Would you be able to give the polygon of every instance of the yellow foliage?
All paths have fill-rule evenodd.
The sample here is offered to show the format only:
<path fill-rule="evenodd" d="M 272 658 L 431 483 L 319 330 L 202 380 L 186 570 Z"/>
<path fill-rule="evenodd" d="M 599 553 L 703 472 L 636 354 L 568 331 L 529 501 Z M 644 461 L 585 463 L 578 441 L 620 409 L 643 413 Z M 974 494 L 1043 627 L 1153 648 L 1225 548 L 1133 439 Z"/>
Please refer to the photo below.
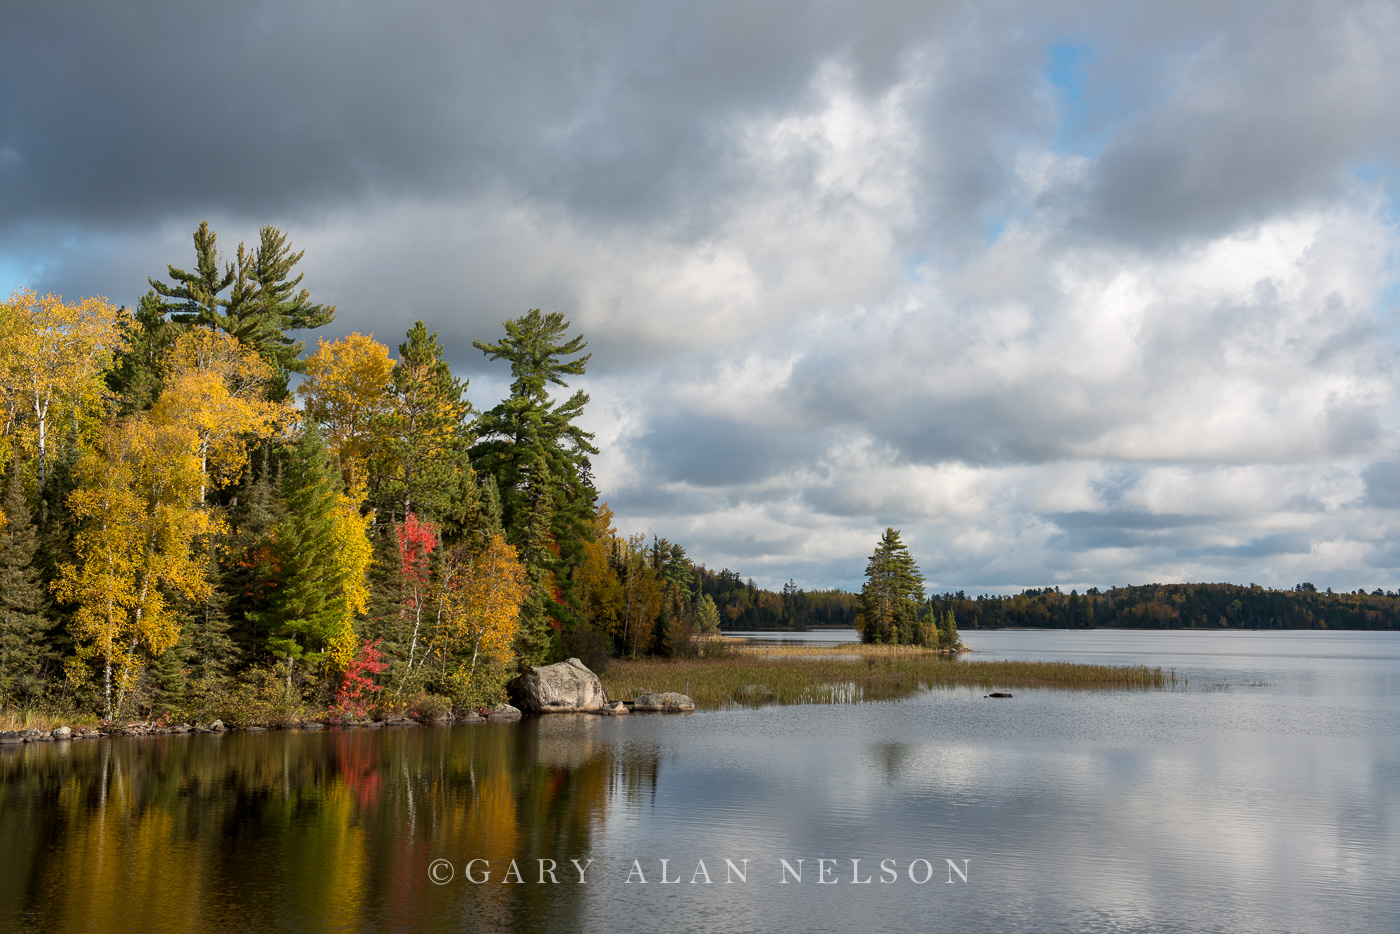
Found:
<path fill-rule="evenodd" d="M 140 415 L 106 424 L 94 448 L 83 453 L 75 468 L 81 484 L 68 500 L 79 526 L 74 542 L 78 564 L 65 564 L 54 587 L 59 599 L 78 605 L 68 624 L 78 648 L 74 673 L 81 672 L 84 660 L 97 656 L 103 663 L 103 689 L 107 716 L 119 715 L 123 697 L 133 683 L 144 656 L 158 656 L 178 641 L 179 621 L 164 596 L 171 591 L 193 599 L 206 597 L 209 585 L 194 540 L 213 531 L 213 517 L 197 502 L 202 478 L 196 431 L 185 426 L 158 424 Z M 115 707 L 111 696 L 114 685 L 117 692 Z"/>
<path fill-rule="evenodd" d="M 359 647 L 354 625 L 356 617 L 367 612 L 369 592 L 367 575 L 372 562 L 372 548 L 367 532 L 373 521 L 373 514 L 361 516 L 358 505 L 364 497 L 362 488 L 354 488 L 347 494 L 339 494 L 333 514 L 337 588 L 335 598 L 338 615 L 328 647 L 331 664 L 345 672 Z"/>
<path fill-rule="evenodd" d="M 482 663 L 505 665 L 512 659 L 512 646 L 519 627 L 519 611 L 530 590 L 525 569 L 518 560 L 515 549 L 499 534 L 494 534 L 487 545 L 475 559 L 458 570 L 445 596 L 442 624 L 434 634 L 432 649 L 443 658 L 457 657 L 459 670 L 469 672 Z"/>
<path fill-rule="evenodd" d="M 265 387 L 274 375 L 271 367 L 254 351 L 245 349 L 231 336 L 202 328 L 185 331 L 177 339 L 167 361 L 168 374 L 164 390 L 150 413 L 154 423 L 187 426 L 197 433 L 201 474 L 200 501 L 211 478 L 217 488 L 237 481 L 247 461 L 248 440 L 269 437 L 279 422 L 291 417 L 291 405 L 268 401 L 264 396 Z"/>
<path fill-rule="evenodd" d="M 297 390 L 308 412 L 324 429 L 329 450 L 339 459 L 342 468 L 351 479 L 364 479 L 367 460 L 374 454 L 378 424 L 391 408 L 391 376 L 394 364 L 387 347 L 362 334 L 353 333 L 333 343 L 319 341 L 317 351 L 306 359 L 306 377 Z"/>
<path fill-rule="evenodd" d="M 583 558 L 573 574 L 585 617 L 603 631 L 620 633 L 620 620 L 624 607 L 624 591 L 618 576 L 610 566 L 609 555 L 617 534 L 612 524 L 613 514 L 607 503 L 601 503 L 595 514 L 595 525 L 593 539 L 583 544 Z"/>
<path fill-rule="evenodd" d="M 0 468 L 13 457 L 16 441 L 21 449 L 36 455 L 41 482 L 53 447 L 49 438 L 55 425 L 75 425 L 85 432 L 94 430 L 100 411 L 103 376 L 120 341 L 124 311 L 97 296 L 66 304 L 59 295 L 40 295 L 21 289 L 0 305 L 0 407 Z"/>

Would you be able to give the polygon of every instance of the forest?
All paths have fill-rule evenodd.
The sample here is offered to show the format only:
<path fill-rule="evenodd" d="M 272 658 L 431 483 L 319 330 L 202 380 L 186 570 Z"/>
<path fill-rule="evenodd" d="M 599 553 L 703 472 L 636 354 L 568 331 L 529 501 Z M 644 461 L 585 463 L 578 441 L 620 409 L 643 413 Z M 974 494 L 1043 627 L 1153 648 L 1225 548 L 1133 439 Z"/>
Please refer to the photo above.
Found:
<path fill-rule="evenodd" d="M 934 612 L 953 612 L 964 628 L 1034 627 L 1049 628 L 1123 627 L 1128 628 L 1343 629 L 1379 630 L 1400 628 L 1400 593 L 1380 590 L 1347 592 L 1319 591 L 1312 583 L 1301 583 L 1289 590 L 1275 590 L 1252 584 L 1199 583 L 1128 586 L 1063 593 L 1056 587 L 1027 589 L 1013 596 L 980 595 L 972 599 L 962 592 L 933 595 L 928 602 Z"/>
<path fill-rule="evenodd" d="M 358 332 L 311 348 L 291 335 L 330 325 L 336 308 L 314 301 L 296 268 L 302 258 L 279 229 L 265 225 L 256 244 L 221 255 L 215 232 L 204 222 L 194 231 L 192 266 L 168 266 L 133 309 L 20 290 L 0 306 L 0 708 L 85 711 L 105 718 L 172 717 L 277 722 L 314 708 L 350 718 L 374 709 L 434 713 L 494 705 L 517 667 L 576 656 L 601 669 L 610 657 L 691 654 L 720 626 L 848 623 L 847 595 L 789 589 L 778 595 L 692 565 L 683 545 L 618 531 L 592 480 L 593 437 L 578 425 L 589 395 L 567 387 L 589 364 L 585 341 L 562 315 L 531 310 L 476 347 L 490 363 L 510 368 L 509 397 L 479 411 L 448 364 L 436 333 L 418 321 L 394 348 Z"/>

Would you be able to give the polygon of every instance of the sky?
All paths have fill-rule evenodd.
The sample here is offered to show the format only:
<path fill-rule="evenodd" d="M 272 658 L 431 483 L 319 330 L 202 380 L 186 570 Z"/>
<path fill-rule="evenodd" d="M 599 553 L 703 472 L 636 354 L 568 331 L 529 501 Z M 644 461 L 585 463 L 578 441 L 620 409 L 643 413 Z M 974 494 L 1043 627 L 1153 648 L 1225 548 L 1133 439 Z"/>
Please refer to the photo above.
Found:
<path fill-rule="evenodd" d="M 1400 373 L 1395 365 L 1400 243 L 1400 7 L 1388 2 L 938 2 L 480 3 L 413 1 L 102 3 L 7 4 L 0 72 L 0 293 L 22 287 L 133 304 L 168 264 L 192 265 L 191 231 L 207 218 L 228 253 L 270 223 L 289 233 L 314 299 L 339 307 L 327 340 L 358 330 L 395 347 L 416 319 L 438 331 L 478 410 L 503 396 L 509 373 L 471 347 L 531 308 L 563 312 L 589 343 L 587 427 L 596 433 L 595 482 L 622 530 L 679 540 L 694 560 L 775 586 L 857 588 L 882 530 L 899 528 L 932 590 L 976 593 L 1180 581 L 1400 588 Z"/>

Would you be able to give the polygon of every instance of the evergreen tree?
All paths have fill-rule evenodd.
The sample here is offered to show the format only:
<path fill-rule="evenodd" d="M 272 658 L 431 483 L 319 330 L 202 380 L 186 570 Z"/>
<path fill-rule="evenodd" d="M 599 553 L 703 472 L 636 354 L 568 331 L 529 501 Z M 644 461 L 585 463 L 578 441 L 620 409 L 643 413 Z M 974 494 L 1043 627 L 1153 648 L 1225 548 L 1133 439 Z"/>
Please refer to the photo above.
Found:
<path fill-rule="evenodd" d="M 4 504 L 5 524 L 0 530 L 0 705 L 26 702 L 39 697 L 44 691 L 46 669 L 52 668 L 53 648 L 46 638 L 54 621 L 48 612 L 46 596 L 35 561 L 39 541 L 17 471 L 11 470 Z"/>
<path fill-rule="evenodd" d="M 519 640 L 522 657 L 532 662 L 546 654 L 553 627 L 576 625 L 577 602 L 570 570 L 583 560 L 583 545 L 591 539 L 596 495 L 591 476 L 592 434 L 575 424 L 590 398 L 581 389 L 560 403 L 549 396 L 550 385 L 568 388 L 565 376 L 582 376 L 591 355 L 581 353 L 587 345 L 582 336 L 566 337 L 570 324 L 559 312 L 543 315 L 536 309 L 519 318 L 504 323 L 505 337 L 494 345 L 478 341 L 473 344 L 492 360 L 508 360 L 513 378 L 509 397 L 481 416 L 476 425 L 479 441 L 470 452 L 477 472 L 493 478 L 500 494 L 503 525 L 534 587 L 523 611 Z"/>
<path fill-rule="evenodd" d="M 869 643 L 920 643 L 922 631 L 918 623 L 919 609 L 924 599 L 923 580 L 915 562 L 903 543 L 897 530 L 888 527 L 867 565 L 865 585 L 862 590 L 862 609 L 864 620 L 862 640 Z"/>
<path fill-rule="evenodd" d="M 959 643 L 959 636 L 953 611 L 949 609 L 944 613 L 939 635 L 939 645 L 949 648 L 956 648 Z"/>
<path fill-rule="evenodd" d="M 382 430 L 385 437 L 379 462 L 371 466 L 371 494 L 380 522 L 403 521 L 410 512 L 460 534 L 476 493 L 467 452 L 470 438 L 467 420 L 472 410 L 465 397 L 466 383 L 453 377 L 436 332 L 430 333 L 419 320 L 399 346 L 400 357 L 391 374 L 393 400 Z"/>
<path fill-rule="evenodd" d="M 259 232 L 259 247 L 249 256 L 239 247 L 239 276 L 229 302 L 228 315 L 230 332 L 247 346 L 254 347 L 276 370 L 274 398 L 285 398 L 289 373 L 301 371 L 300 360 L 305 344 L 288 336 L 286 331 L 314 329 L 331 323 L 335 316 L 335 306 L 311 302 L 309 290 L 298 288 L 305 275 L 292 273 L 304 255 L 304 251 L 293 252 L 285 234 L 273 226 L 264 225 Z"/>
<path fill-rule="evenodd" d="M 286 508 L 281 493 L 280 473 L 275 462 L 273 445 L 268 444 L 255 454 L 254 461 L 237 493 L 235 503 L 229 514 L 231 531 L 225 540 L 226 559 L 221 567 L 219 588 L 225 596 L 226 605 L 220 610 L 232 619 L 258 619 L 267 611 L 271 595 L 277 584 L 278 568 L 273 546 L 277 529 L 286 517 Z M 262 633 L 235 626 L 229 632 L 237 655 L 249 657 L 263 650 Z"/>
<path fill-rule="evenodd" d="M 151 291 L 142 297 L 133 316 L 124 323 L 125 339 L 106 378 L 108 387 L 120 398 L 119 415 L 149 409 L 160 395 L 165 377 L 165 362 L 180 328 L 166 318 L 163 304 L 155 291 Z"/>
<path fill-rule="evenodd" d="M 257 353 L 276 370 L 268 395 L 275 400 L 286 399 L 288 373 L 299 371 L 303 343 L 288 337 L 285 331 L 321 327 L 334 319 L 335 307 L 312 303 L 307 289 L 297 290 L 304 275 L 291 276 L 304 251 L 293 253 L 284 233 L 271 226 L 261 227 L 259 247 L 250 252 L 240 243 L 235 263 L 219 262 L 216 233 L 203 220 L 193 234 L 197 262 L 193 272 L 167 265 L 170 283 L 147 279 L 155 293 L 163 300 L 155 306 L 175 324 L 206 327 L 225 332 Z"/>
<path fill-rule="evenodd" d="M 328 461 L 318 427 L 307 422 L 289 452 L 282 485 L 287 514 L 277 528 L 273 547 L 278 577 L 266 611 L 258 615 L 267 648 L 275 656 L 294 664 L 299 658 L 314 665 L 334 632 L 339 613 L 335 604 L 334 511 L 336 505 L 338 476 Z"/>
<path fill-rule="evenodd" d="M 168 264 L 167 270 L 172 282 L 168 284 L 147 278 L 151 288 L 164 300 L 160 305 L 161 313 L 168 313 L 172 321 L 178 324 L 203 326 L 227 331 L 227 318 L 221 311 L 227 303 L 220 294 L 231 286 L 239 274 L 232 264 L 225 263 L 221 271 L 217 248 L 217 235 L 209 226 L 208 221 L 202 221 L 196 229 L 193 236 L 197 264 L 192 272 Z"/>

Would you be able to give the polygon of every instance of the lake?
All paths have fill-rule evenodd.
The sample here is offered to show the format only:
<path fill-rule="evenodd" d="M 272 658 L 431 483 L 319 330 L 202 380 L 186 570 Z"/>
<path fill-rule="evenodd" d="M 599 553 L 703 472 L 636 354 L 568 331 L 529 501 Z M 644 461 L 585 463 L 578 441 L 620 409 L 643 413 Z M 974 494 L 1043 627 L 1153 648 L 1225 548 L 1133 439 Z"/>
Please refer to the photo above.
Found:
<path fill-rule="evenodd" d="M 676 716 L 557 716 L 507 724 L 341 731 L 124 738 L 0 747 L 0 929 L 44 931 L 1197 931 L 1400 931 L 1400 633 L 1033 631 L 963 631 L 978 657 L 1065 660 L 1174 667 L 1186 687 L 1154 692 L 1015 691 L 1012 700 L 989 700 L 970 688 L 924 692 L 901 701 L 837 706 L 743 708 Z"/>

